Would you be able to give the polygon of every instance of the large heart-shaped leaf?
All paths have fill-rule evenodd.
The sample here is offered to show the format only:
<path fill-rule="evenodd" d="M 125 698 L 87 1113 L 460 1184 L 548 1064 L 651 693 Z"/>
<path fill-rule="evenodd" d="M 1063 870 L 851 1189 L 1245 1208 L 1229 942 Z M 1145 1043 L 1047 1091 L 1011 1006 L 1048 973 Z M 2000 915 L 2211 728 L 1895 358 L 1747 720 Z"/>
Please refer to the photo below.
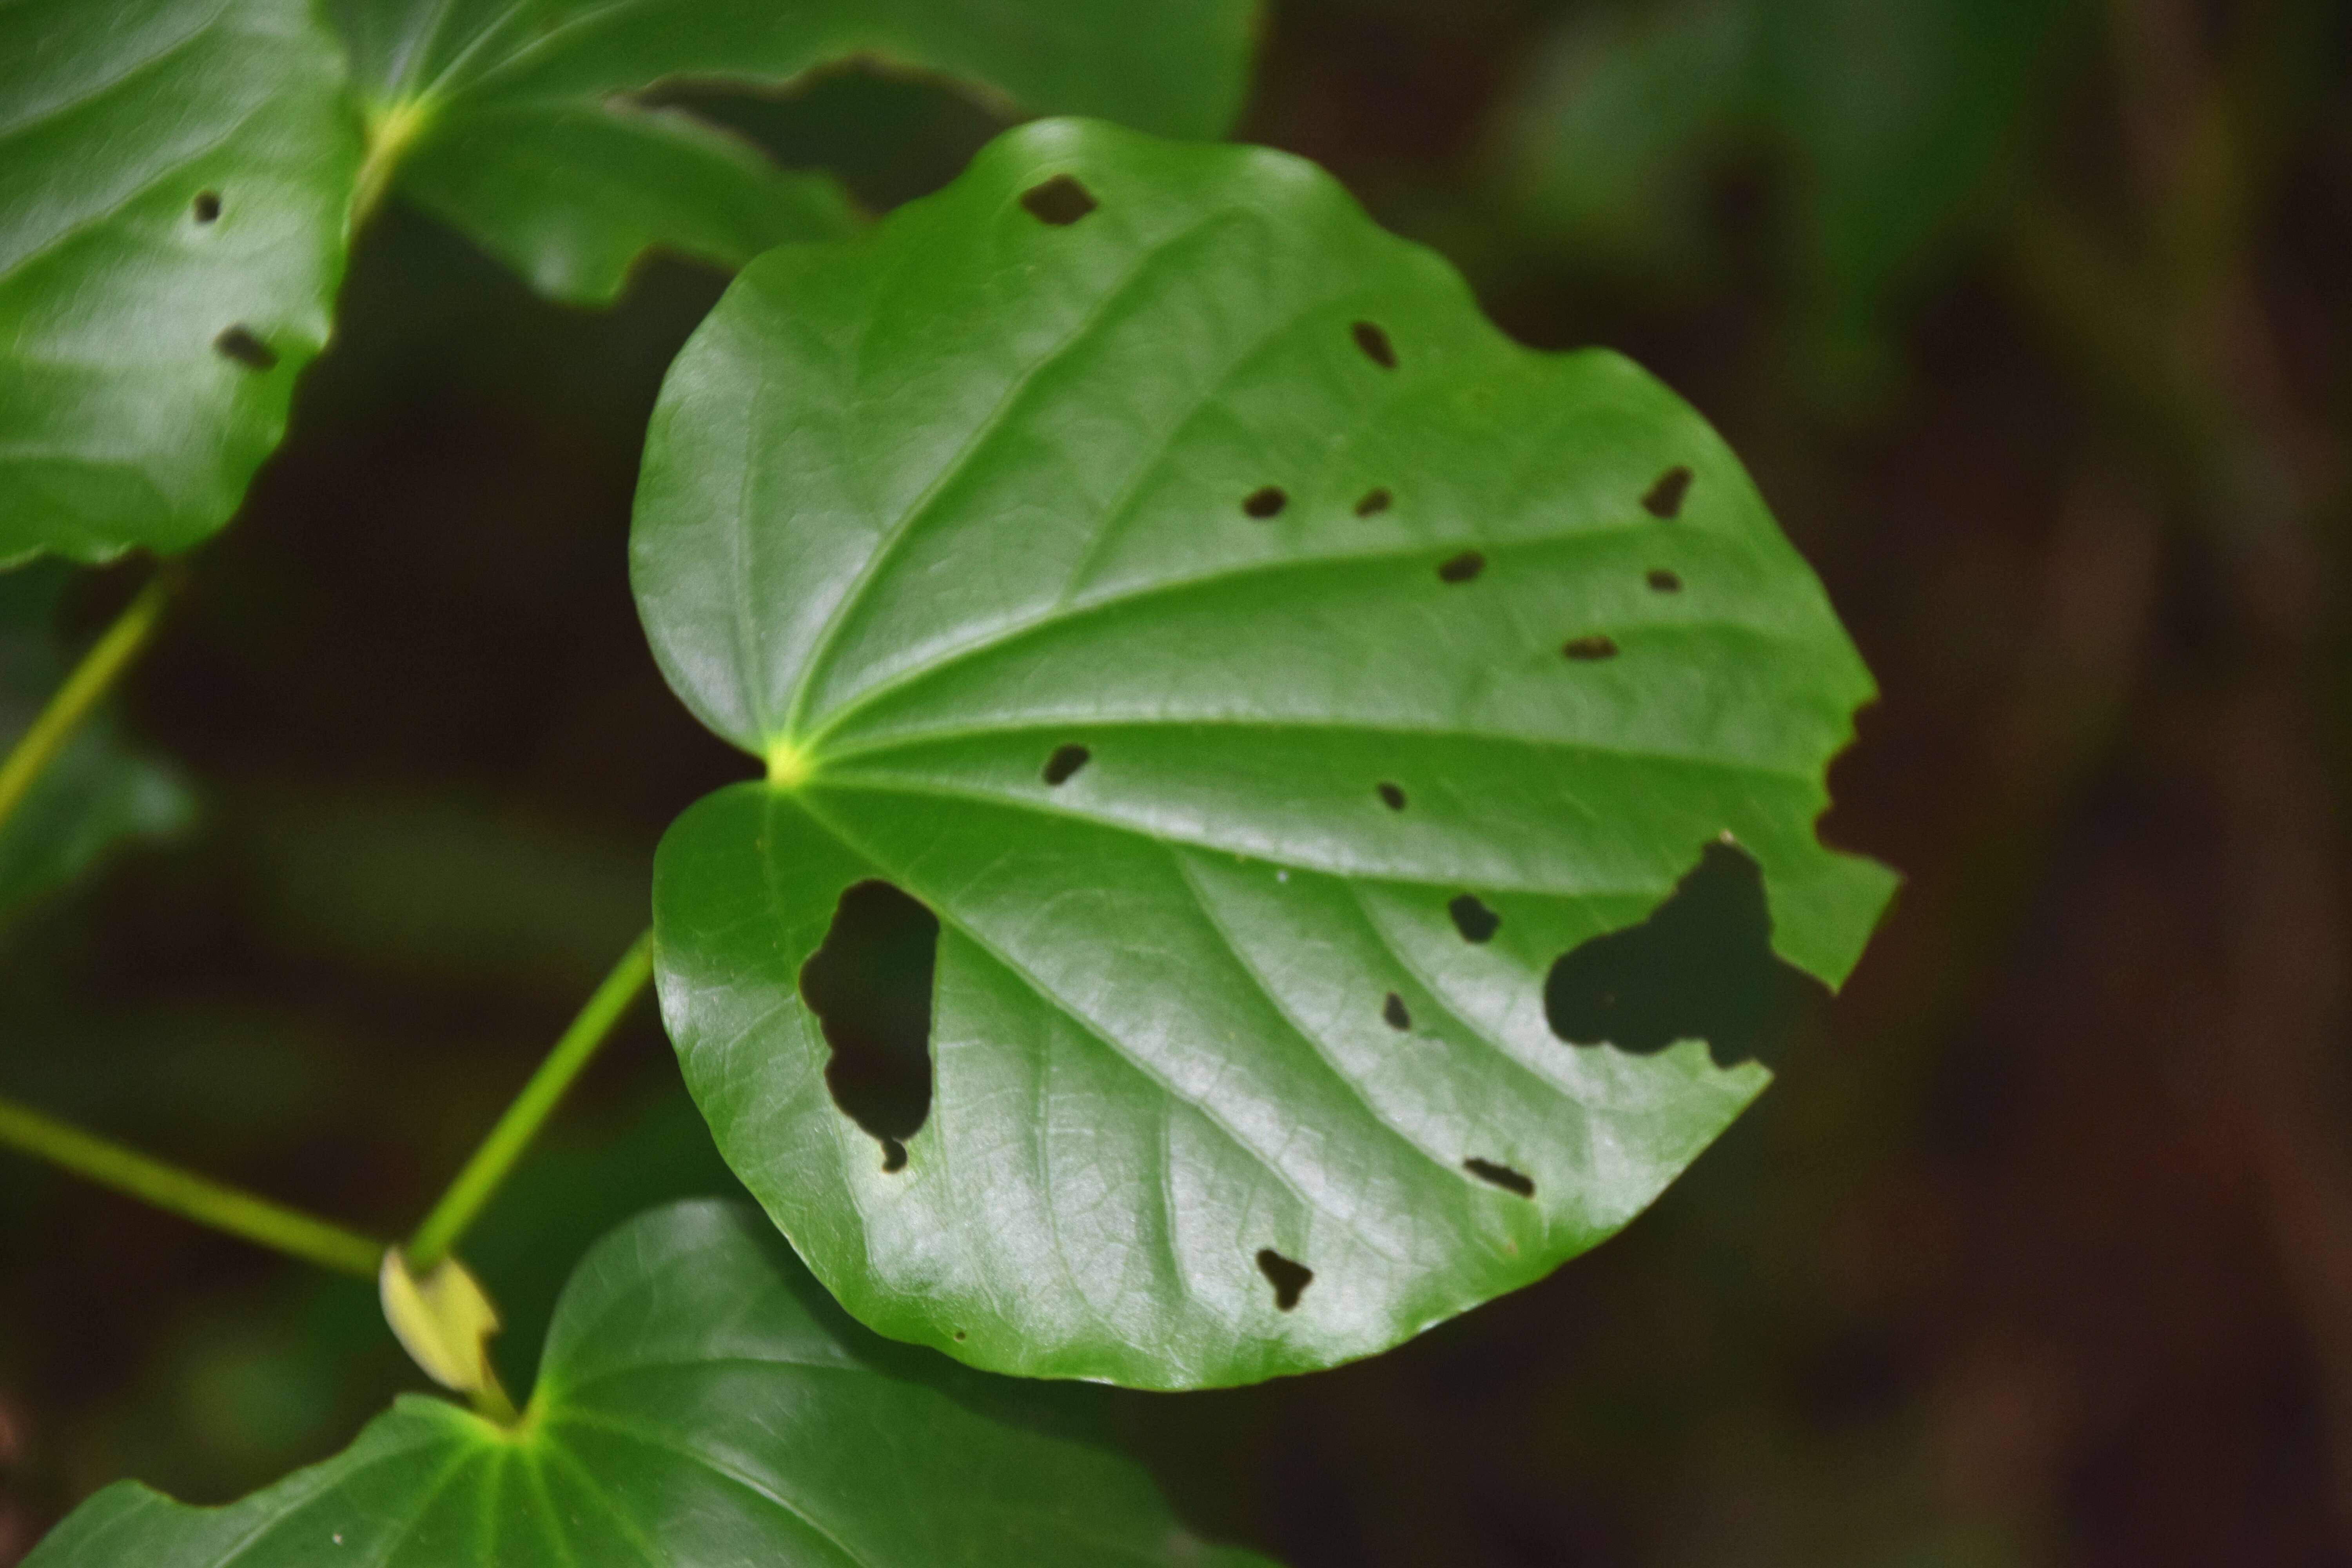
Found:
<path fill-rule="evenodd" d="M 1546 1022 L 1549 966 L 1591 936 L 1639 921 L 1726 835 L 1762 867 L 1780 953 L 1832 983 L 1852 965 L 1890 889 L 1886 872 L 1817 844 L 1823 771 L 1872 686 L 1818 586 L 1724 445 L 1669 392 L 1613 353 L 1535 354 L 1501 338 L 1440 259 L 1380 232 L 1331 181 L 1297 159 L 1060 121 L 1000 138 L 955 184 L 851 243 L 772 252 L 745 271 L 675 364 L 653 420 L 633 541 L 633 577 L 652 645 L 674 688 L 708 725 L 770 763 L 770 780 L 720 791 L 674 825 L 656 860 L 656 961 L 666 1021 L 723 1153 L 825 1282 L 866 1323 L 995 1369 L 1167 1387 L 1240 1382 L 1364 1356 L 1547 1271 L 1623 1226 L 1736 1115 L 1765 1081 L 1756 1064 L 1718 1068 L 1696 1041 L 1651 1055 L 1567 1044 Z M 919 1131 L 879 1144 L 828 1093 L 829 1040 L 801 990 L 845 889 L 889 882 L 937 915 L 932 1109 Z"/>
<path fill-rule="evenodd" d="M 551 1326 L 537 1393 L 519 1426 L 506 1431 L 440 1399 L 405 1395 L 341 1454 L 226 1509 L 192 1509 L 130 1481 L 96 1494 L 31 1553 L 26 1568 L 312 1568 L 343 1563 L 394 1568 L 724 1568 L 751 1563 L 856 1568 L 1150 1563 L 1246 1568 L 1260 1558 L 1209 1547 L 1180 1530 L 1137 1467 L 1054 1428 L 1014 1391 L 866 1333 L 841 1315 L 748 1206 L 704 1201 L 654 1211 L 607 1237 L 577 1268 Z"/>
<path fill-rule="evenodd" d="M 779 242 L 842 231 L 849 210 L 829 181 L 782 173 L 748 144 L 689 114 L 644 107 L 627 95 L 681 78 L 772 88 L 827 64 L 862 57 L 948 76 L 999 100 L 1035 109 L 1108 114 L 1152 131 L 1217 135 L 1237 110 L 1249 40 L 1250 0 L 1009 0 L 980 8 L 960 0 L 337 0 L 336 13 L 352 47 L 372 127 L 370 183 L 386 179 L 500 255 L 550 294 L 584 301 L 610 299 L 641 250 L 659 243 L 732 267 Z"/>
<path fill-rule="evenodd" d="M 326 340 L 360 139 L 337 49 L 304 0 L 17 0 L 0 8 L 0 562 L 49 550 L 93 562 L 138 545 L 173 550 L 208 535 L 233 514 L 255 469 L 281 437 L 295 377 Z"/>

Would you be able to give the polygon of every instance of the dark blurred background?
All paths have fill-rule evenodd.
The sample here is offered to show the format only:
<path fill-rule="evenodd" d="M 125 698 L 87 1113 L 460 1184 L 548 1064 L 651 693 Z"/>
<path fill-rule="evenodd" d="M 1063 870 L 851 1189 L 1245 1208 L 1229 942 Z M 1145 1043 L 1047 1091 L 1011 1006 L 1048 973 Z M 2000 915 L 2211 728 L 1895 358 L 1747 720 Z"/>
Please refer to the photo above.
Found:
<path fill-rule="evenodd" d="M 1846 994 L 1779 1020 L 1767 1098 L 1630 1232 L 1552 1278 L 1370 1363 L 1243 1392 L 1106 1401 L 1197 1524 L 1308 1568 L 1445 1564 L 2352 1564 L 2352 1093 L 2347 1093 L 2347 420 L 2352 396 L 2352 5 L 2311 0 L 1285 0 L 1273 8 L 1246 136 L 1315 157 L 1395 227 L 1453 257 L 1507 329 L 1538 346 L 1614 345 L 1653 367 L 1727 433 L 1822 577 L 1884 687 L 1834 779 L 1827 837 L 1897 865 L 1910 881 Z M 623 552 L 640 432 L 664 366 L 724 279 L 657 260 L 610 314 L 551 308 L 445 229 L 394 206 L 358 249 L 339 332 L 237 525 L 192 557 L 189 588 L 115 720 L 148 757 L 119 806 L 149 837 L 0 932 L 0 1089 L 182 1161 L 388 1235 L 412 1224 L 645 917 L 652 845 L 700 792 L 751 772 L 667 696 L 634 620 Z M 0 1563 L 97 1485 L 132 1474 L 194 1500 L 223 1500 L 339 1447 L 394 1389 L 416 1385 L 362 1284 L 321 1275 L 0 1156 Z M 657 1199 L 730 1184 L 642 1006 L 467 1246 L 510 1319 L 500 1358 L 520 1384 L 569 1264 L 603 1228 Z M 877 210 L 944 183 L 998 123 L 935 86 L 844 72 L 779 100 L 697 99 L 793 165 L 835 169 Z M 86 638 L 138 584 L 136 566 L 9 579 Z"/>

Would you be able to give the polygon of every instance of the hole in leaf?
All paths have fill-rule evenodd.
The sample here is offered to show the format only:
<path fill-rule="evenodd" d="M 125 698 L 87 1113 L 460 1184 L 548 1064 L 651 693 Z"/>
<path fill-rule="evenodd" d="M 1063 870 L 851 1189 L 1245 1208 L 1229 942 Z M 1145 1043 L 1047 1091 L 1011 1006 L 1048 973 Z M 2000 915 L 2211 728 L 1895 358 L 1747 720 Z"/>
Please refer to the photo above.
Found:
<path fill-rule="evenodd" d="M 1483 943 L 1490 940 L 1499 928 L 1501 918 L 1475 895 L 1465 893 L 1449 901 L 1448 910 L 1457 929 L 1465 941 L 1475 943 Z"/>
<path fill-rule="evenodd" d="M 217 193 L 210 190 L 198 192 L 193 201 L 192 209 L 194 219 L 200 224 L 211 224 L 219 217 L 222 208 L 221 199 Z"/>
<path fill-rule="evenodd" d="M 255 371 L 267 372 L 278 364 L 278 355 L 249 329 L 240 324 L 225 329 L 214 341 L 215 350 L 226 357 Z"/>
<path fill-rule="evenodd" d="M 836 1106 L 882 1145 L 887 1173 L 905 1167 L 905 1143 L 926 1121 L 933 1092 L 929 1041 L 939 920 L 923 904 L 887 882 L 867 879 L 842 892 L 826 939 L 799 971 L 799 994 L 816 1016 L 831 1052 L 824 1077 Z"/>
<path fill-rule="evenodd" d="M 1564 644 L 1562 650 L 1565 657 L 1572 660 L 1588 661 L 1602 660 L 1614 658 L 1619 650 L 1612 638 L 1604 635 L 1592 635 L 1571 639 Z"/>
<path fill-rule="evenodd" d="M 1355 514 L 1360 518 L 1368 518 L 1387 510 L 1392 503 L 1393 498 L 1391 490 L 1385 488 L 1376 488 L 1364 495 L 1355 506 Z"/>
<path fill-rule="evenodd" d="M 1391 810 L 1402 811 L 1408 803 L 1402 789 L 1393 783 L 1383 781 L 1377 785 L 1377 792 L 1380 797 Z"/>
<path fill-rule="evenodd" d="M 1286 507 L 1287 495 L 1280 487 L 1269 485 L 1253 492 L 1243 501 L 1243 508 L 1249 516 L 1261 520 L 1274 518 Z"/>
<path fill-rule="evenodd" d="M 1271 1248 L 1263 1248 L 1255 1255 L 1258 1267 L 1275 1289 L 1277 1310 L 1287 1312 L 1295 1309 L 1304 1290 L 1314 1279 L 1313 1271 L 1302 1264 L 1288 1258 Z"/>
<path fill-rule="evenodd" d="M 968 1331 L 959 1329 L 952 1331 L 952 1339 L 958 1342 L 964 1342 L 968 1338 Z"/>
<path fill-rule="evenodd" d="M 1675 572 L 1664 568 L 1650 570 L 1645 580 L 1652 590 L 1662 593 L 1674 593 L 1681 591 L 1683 584 L 1682 581 Z"/>
<path fill-rule="evenodd" d="M 1043 770 L 1043 780 L 1049 785 L 1057 786 L 1065 783 L 1090 761 L 1090 751 L 1084 745 L 1069 743 L 1059 747 L 1051 754 Z"/>
<path fill-rule="evenodd" d="M 1098 204 L 1084 185 L 1072 175 L 1060 174 L 1024 193 L 1020 202 L 1032 216 L 1049 226 L 1065 226 L 1074 224 L 1097 210 Z"/>
<path fill-rule="evenodd" d="M 1387 993 L 1382 1009 L 1382 1019 L 1392 1028 L 1402 1032 L 1411 1028 L 1411 1016 L 1405 1003 L 1396 992 Z"/>
<path fill-rule="evenodd" d="M 1475 579 L 1485 569 L 1486 560 L 1481 552 L 1475 551 L 1465 551 L 1442 563 L 1437 569 L 1437 574 L 1443 582 L 1449 584 L 1462 584 Z"/>
<path fill-rule="evenodd" d="M 1360 321 L 1354 323 L 1352 330 L 1355 342 L 1361 351 L 1377 364 L 1385 369 L 1395 369 L 1398 363 L 1392 343 L 1384 330 L 1375 323 Z"/>
<path fill-rule="evenodd" d="M 1554 963 L 1543 988 L 1546 1016 L 1555 1035 L 1575 1044 L 1608 1044 L 1645 1055 L 1682 1039 L 1705 1039 L 1718 1066 L 1763 1057 L 1778 1039 L 1790 1009 L 1815 984 L 1780 960 L 1769 947 L 1770 920 L 1759 870 L 1746 853 L 1720 843 L 1708 845 L 1699 863 L 1643 923 L 1591 939 Z"/>
<path fill-rule="evenodd" d="M 1642 505 L 1650 513 L 1661 519 L 1673 519 L 1680 514 L 1694 478 L 1693 471 L 1687 467 L 1678 466 L 1668 470 L 1658 479 L 1643 499 Z"/>
<path fill-rule="evenodd" d="M 1525 1198 L 1533 1198 L 1536 1184 L 1531 1178 L 1510 1167 L 1472 1156 L 1463 1162 L 1464 1169 L 1482 1180 Z"/>

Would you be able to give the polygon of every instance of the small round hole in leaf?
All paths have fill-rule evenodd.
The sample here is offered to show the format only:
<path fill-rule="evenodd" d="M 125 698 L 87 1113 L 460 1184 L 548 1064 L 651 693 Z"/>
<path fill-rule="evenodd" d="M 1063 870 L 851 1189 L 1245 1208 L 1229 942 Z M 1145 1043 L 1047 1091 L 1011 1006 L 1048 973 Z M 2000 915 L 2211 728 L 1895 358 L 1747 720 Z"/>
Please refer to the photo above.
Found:
<path fill-rule="evenodd" d="M 1385 488 L 1376 488 L 1364 495 L 1355 506 L 1355 514 L 1360 518 L 1368 518 L 1385 511 L 1391 506 L 1393 500 L 1391 490 Z"/>
<path fill-rule="evenodd" d="M 1663 593 L 1675 593 L 1681 591 L 1683 584 L 1678 574 L 1668 569 L 1660 568 L 1650 571 L 1646 577 L 1647 585 L 1654 591 Z"/>
<path fill-rule="evenodd" d="M 1288 502 L 1286 493 L 1278 486 L 1267 485 L 1251 493 L 1243 502 L 1243 509 L 1251 517 L 1261 520 L 1271 519 L 1283 511 Z"/>
<path fill-rule="evenodd" d="M 1262 1249 L 1255 1255 L 1258 1267 L 1275 1289 L 1276 1309 L 1286 1312 L 1295 1310 L 1304 1290 L 1314 1280 L 1313 1271 L 1304 1265 L 1286 1258 L 1270 1247 Z"/>
<path fill-rule="evenodd" d="M 192 211 L 194 221 L 200 224 L 211 224 L 220 216 L 222 206 L 221 199 L 217 193 L 210 190 L 198 192 L 192 203 Z"/>
<path fill-rule="evenodd" d="M 1375 323 L 1360 321 L 1354 323 L 1352 330 L 1354 340 L 1365 355 L 1383 369 L 1395 369 L 1398 363 L 1392 343 L 1384 330 Z"/>
<path fill-rule="evenodd" d="M 1097 209 L 1098 204 L 1084 185 L 1072 175 L 1060 174 L 1025 191 L 1020 199 L 1023 206 L 1040 221 L 1053 226 L 1065 226 L 1075 224 Z"/>
<path fill-rule="evenodd" d="M 1057 748 L 1051 755 L 1045 765 L 1042 775 L 1045 783 L 1052 786 L 1059 786 L 1078 772 L 1090 759 L 1090 750 L 1082 744 L 1067 743 Z"/>
<path fill-rule="evenodd" d="M 1668 470 L 1656 480 L 1643 499 L 1642 506 L 1653 515 L 1661 519 L 1673 519 L 1680 514 L 1693 481 L 1693 471 L 1687 467 L 1678 466 Z"/>
<path fill-rule="evenodd" d="M 1485 570 L 1486 559 L 1478 551 L 1465 551 L 1448 559 L 1437 567 L 1437 574 L 1443 582 L 1452 584 L 1467 583 L 1477 577 Z"/>
<path fill-rule="evenodd" d="M 1579 661 L 1598 661 L 1614 658 L 1619 650 L 1612 639 L 1605 635 L 1591 635 L 1571 639 L 1563 645 L 1562 653 L 1567 658 Z"/>
<path fill-rule="evenodd" d="M 1401 1032 L 1411 1029 L 1411 1018 L 1408 1007 L 1399 994 L 1391 992 L 1386 994 L 1382 1009 L 1382 1018 L 1389 1026 Z"/>
<path fill-rule="evenodd" d="M 248 328 L 241 324 L 226 328 L 214 341 L 214 348 L 224 356 L 251 370 L 263 373 L 272 369 L 278 363 L 276 353 Z"/>
<path fill-rule="evenodd" d="M 1535 1192 L 1535 1184 L 1531 1178 L 1510 1167 L 1480 1158 L 1473 1157 L 1464 1160 L 1464 1169 L 1483 1181 L 1525 1198 L 1533 1198 Z"/>
<path fill-rule="evenodd" d="M 1455 926 L 1465 940 L 1473 943 L 1484 943 L 1493 937 L 1501 923 L 1500 917 L 1475 895 L 1465 893 L 1454 898 L 1446 906 Z"/>
<path fill-rule="evenodd" d="M 1406 808 L 1407 798 L 1402 789 L 1392 782 L 1383 781 L 1376 786 L 1379 796 L 1389 808 L 1394 811 L 1401 811 Z"/>

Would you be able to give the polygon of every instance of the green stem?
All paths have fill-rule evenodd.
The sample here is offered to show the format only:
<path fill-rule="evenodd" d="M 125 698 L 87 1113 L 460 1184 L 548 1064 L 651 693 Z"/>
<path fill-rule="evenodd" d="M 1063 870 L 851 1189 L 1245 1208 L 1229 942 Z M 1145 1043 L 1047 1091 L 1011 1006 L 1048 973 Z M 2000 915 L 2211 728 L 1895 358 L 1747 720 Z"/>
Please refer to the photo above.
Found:
<path fill-rule="evenodd" d="M 637 940 L 602 983 L 415 1233 L 404 1252 L 412 1269 L 422 1274 L 445 1258 L 501 1184 L 554 1107 L 649 980 L 652 969 L 650 931 Z"/>
<path fill-rule="evenodd" d="M 100 700 L 152 635 L 168 598 L 176 574 L 167 569 L 151 581 L 86 655 L 0 765 L 0 825 L 7 821 L 95 705 Z"/>
<path fill-rule="evenodd" d="M 168 1165 L 14 1102 L 0 1098 L 0 1142 L 163 1210 L 324 1267 L 373 1279 L 387 1245 L 271 1201 Z"/>

